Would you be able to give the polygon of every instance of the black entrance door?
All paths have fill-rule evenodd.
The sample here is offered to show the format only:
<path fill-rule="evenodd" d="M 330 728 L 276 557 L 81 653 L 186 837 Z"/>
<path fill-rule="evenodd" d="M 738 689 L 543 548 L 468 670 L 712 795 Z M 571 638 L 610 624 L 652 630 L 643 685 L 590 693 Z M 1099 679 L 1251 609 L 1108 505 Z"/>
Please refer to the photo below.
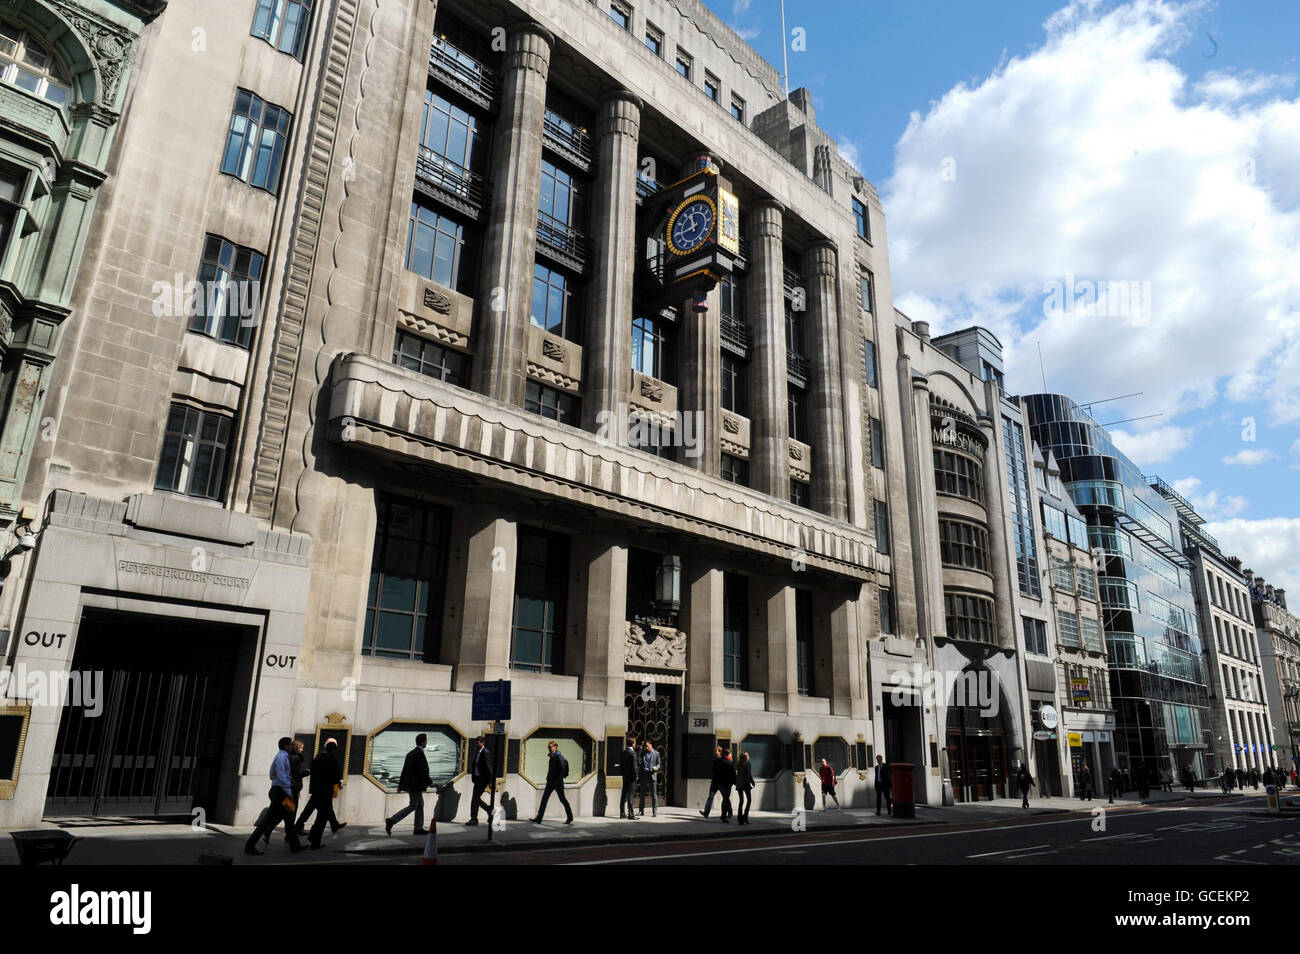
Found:
<path fill-rule="evenodd" d="M 648 739 L 660 755 L 661 765 L 657 788 L 660 804 L 669 805 L 674 804 L 672 787 L 674 758 L 673 737 L 674 718 L 677 702 L 677 687 L 673 685 L 627 681 L 625 703 L 628 709 L 628 734 L 637 737 L 639 748 Z"/>
<path fill-rule="evenodd" d="M 162 618 L 86 611 L 80 630 L 72 668 L 86 679 L 102 680 L 103 691 L 98 706 L 66 705 L 62 713 L 47 792 L 46 815 L 153 816 L 187 813 L 200 806 L 211 815 L 215 807 L 229 717 L 234 657 L 242 631 L 237 628 Z"/>

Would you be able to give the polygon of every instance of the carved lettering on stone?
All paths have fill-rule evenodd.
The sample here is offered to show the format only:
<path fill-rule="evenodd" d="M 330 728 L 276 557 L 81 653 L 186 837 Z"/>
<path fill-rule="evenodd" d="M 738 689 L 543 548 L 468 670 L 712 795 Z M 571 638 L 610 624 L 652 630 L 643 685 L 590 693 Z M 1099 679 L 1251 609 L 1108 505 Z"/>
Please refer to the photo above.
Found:
<path fill-rule="evenodd" d="M 687 634 L 677 629 L 656 626 L 644 627 L 629 621 L 626 625 L 626 647 L 625 662 L 627 666 L 679 670 L 683 672 L 686 668 Z"/>
<path fill-rule="evenodd" d="M 434 289 L 426 287 L 424 291 L 424 305 L 442 314 L 450 314 L 452 301 L 449 296 Z"/>

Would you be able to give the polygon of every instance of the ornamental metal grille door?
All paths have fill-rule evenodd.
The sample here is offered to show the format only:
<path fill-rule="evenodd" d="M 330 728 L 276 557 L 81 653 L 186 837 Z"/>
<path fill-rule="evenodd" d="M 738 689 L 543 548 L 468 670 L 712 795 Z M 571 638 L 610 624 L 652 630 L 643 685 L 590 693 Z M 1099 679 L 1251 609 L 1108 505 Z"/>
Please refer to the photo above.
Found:
<path fill-rule="evenodd" d="M 227 687 L 210 675 L 115 670 L 105 673 L 103 711 L 94 716 L 83 706 L 69 705 L 64 708 L 54 753 L 46 807 L 46 815 L 156 816 L 188 813 L 197 805 L 211 810 L 215 798 L 226 715 Z"/>
<path fill-rule="evenodd" d="M 636 737 L 640 747 L 647 738 L 660 755 L 661 763 L 657 786 L 661 805 L 675 804 L 672 791 L 674 749 L 672 745 L 677 686 L 629 681 L 626 685 L 625 703 L 628 709 L 628 734 Z"/>

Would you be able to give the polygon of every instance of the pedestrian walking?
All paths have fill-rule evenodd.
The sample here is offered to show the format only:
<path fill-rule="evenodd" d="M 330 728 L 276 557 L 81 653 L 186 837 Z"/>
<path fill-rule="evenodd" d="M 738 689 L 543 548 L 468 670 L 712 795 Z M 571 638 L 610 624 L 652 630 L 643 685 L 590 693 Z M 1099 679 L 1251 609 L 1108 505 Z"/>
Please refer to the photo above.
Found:
<path fill-rule="evenodd" d="M 1022 796 L 1022 808 L 1027 809 L 1030 807 L 1029 802 L 1029 792 L 1031 787 L 1034 787 L 1035 783 L 1026 764 L 1021 764 L 1018 777 L 1018 786 Z"/>
<path fill-rule="evenodd" d="M 1122 785 L 1122 775 L 1118 767 L 1114 767 L 1108 778 L 1108 794 L 1110 803 L 1114 803 L 1116 793 L 1119 791 Z"/>
<path fill-rule="evenodd" d="M 325 826 L 329 824 L 333 835 L 347 825 L 338 821 L 333 808 L 333 800 L 339 792 L 343 776 L 336 753 L 337 740 L 328 738 L 321 752 L 312 761 L 310 771 L 310 808 L 315 811 L 316 817 L 308 837 L 310 847 L 314 850 L 321 848 L 321 840 Z"/>
<path fill-rule="evenodd" d="M 424 810 L 423 799 L 425 791 L 431 786 L 432 782 L 427 760 L 424 750 L 427 745 L 427 735 L 421 732 L 415 739 L 415 747 L 407 753 L 398 783 L 398 791 L 408 793 L 409 805 L 386 820 L 386 834 L 390 835 L 394 824 L 414 812 L 414 835 L 428 834 L 424 824 Z"/>
<path fill-rule="evenodd" d="M 1171 768 L 1165 767 L 1162 773 L 1162 785 L 1163 791 L 1172 793 L 1173 777 Z"/>
<path fill-rule="evenodd" d="M 1089 765 L 1084 763 L 1081 769 L 1079 778 L 1080 796 L 1080 800 L 1092 800 L 1093 792 L 1093 781 Z"/>
<path fill-rule="evenodd" d="M 828 795 L 835 801 L 837 809 L 842 807 L 838 801 L 835 791 L 837 780 L 836 774 L 825 758 L 822 758 L 819 773 L 821 783 L 822 809 L 826 811 L 826 799 Z"/>
<path fill-rule="evenodd" d="M 257 841 L 267 835 L 281 821 L 285 822 L 290 853 L 304 850 L 299 841 L 294 823 L 297 806 L 292 797 L 292 779 L 289 756 L 294 740 L 290 737 L 282 737 L 278 743 L 278 751 L 272 761 L 269 772 L 271 786 L 268 793 L 269 803 L 263 821 L 255 829 L 245 845 L 244 854 L 257 855 L 263 854 L 256 846 Z"/>
<path fill-rule="evenodd" d="M 1252 767 L 1250 770 L 1250 780 L 1252 787 L 1256 790 L 1258 790 L 1260 786 L 1260 774 L 1257 768 Z"/>
<path fill-rule="evenodd" d="M 1183 780 L 1188 792 L 1194 793 L 1197 780 L 1191 764 L 1187 762 L 1183 769 Z"/>
<path fill-rule="evenodd" d="M 311 772 L 305 765 L 304 752 L 304 745 L 301 740 L 294 739 L 288 754 L 290 765 L 290 776 L 292 784 L 290 795 L 295 805 L 302 805 L 301 792 L 304 785 L 304 780 Z M 306 836 L 305 821 L 308 816 L 304 811 L 304 816 L 295 822 L 291 820 L 286 826 L 293 825 L 299 837 Z M 271 835 L 278 825 L 278 821 L 271 825 L 263 837 L 264 844 L 269 844 Z M 267 820 L 268 810 L 264 810 L 259 819 L 259 824 Z"/>
<path fill-rule="evenodd" d="M 1133 777 L 1140 800 L 1146 800 L 1149 796 L 1149 778 L 1148 771 L 1144 763 L 1139 763 L 1134 770 Z"/>
<path fill-rule="evenodd" d="M 541 824 L 550 795 L 554 792 L 565 810 L 567 816 L 565 824 L 569 825 L 573 824 L 573 813 L 564 793 L 564 784 L 569 772 L 569 766 L 566 759 L 559 751 L 557 742 L 551 740 L 548 744 L 549 754 L 549 762 L 545 787 L 537 815 L 532 821 L 536 824 Z"/>
<path fill-rule="evenodd" d="M 646 794 L 648 790 L 651 797 L 652 817 L 657 817 L 657 776 L 661 766 L 661 758 L 659 753 L 648 739 L 644 741 L 644 746 L 639 767 L 640 775 L 640 785 L 639 818 L 644 816 Z"/>
<path fill-rule="evenodd" d="M 634 819 L 635 815 L 634 799 L 639 773 L 639 761 L 635 737 L 630 735 L 627 739 L 627 746 L 622 753 L 620 764 L 622 783 L 619 806 L 620 818 Z"/>
<path fill-rule="evenodd" d="M 876 792 L 876 814 L 880 816 L 880 808 L 882 797 L 885 802 L 888 814 L 892 816 L 892 780 L 889 766 L 884 763 L 883 756 L 877 755 L 876 758 L 874 783 Z"/>
<path fill-rule="evenodd" d="M 1221 787 L 1224 794 L 1230 794 L 1233 789 L 1234 777 L 1233 769 L 1225 767 L 1222 773 L 1221 780 Z"/>
<path fill-rule="evenodd" d="M 466 826 L 478 825 L 478 813 L 481 808 L 487 816 L 489 825 L 492 821 L 492 806 L 482 798 L 490 786 L 494 788 L 494 763 L 490 752 L 486 749 L 485 738 L 481 735 L 475 739 L 476 748 L 471 771 L 472 790 L 471 799 L 471 816 Z"/>
<path fill-rule="evenodd" d="M 1243 768 L 1238 767 L 1235 773 L 1237 788 L 1244 791 L 1246 786 L 1247 776 Z"/>
<path fill-rule="evenodd" d="M 1129 769 L 1125 766 L 1122 770 L 1122 785 L 1121 790 L 1124 795 L 1132 791 L 1133 791 L 1133 784 Z"/>
<path fill-rule="evenodd" d="M 722 757 L 722 751 L 721 746 L 715 745 L 712 766 L 712 771 L 710 779 L 710 786 L 704 807 L 700 813 L 702 817 L 707 818 L 710 812 L 717 790 L 715 781 L 718 770 L 717 766 Z"/>
<path fill-rule="evenodd" d="M 721 797 L 720 814 L 721 821 L 726 822 L 730 820 L 734 814 L 731 801 L 732 790 L 736 781 L 736 770 L 731 758 L 729 749 L 724 749 L 720 765 L 720 773 L 717 779 L 718 790 Z"/>
<path fill-rule="evenodd" d="M 742 751 L 736 766 L 736 784 L 738 804 L 736 814 L 738 824 L 745 825 L 749 824 L 749 813 L 752 802 L 752 791 L 755 785 L 749 753 Z"/>

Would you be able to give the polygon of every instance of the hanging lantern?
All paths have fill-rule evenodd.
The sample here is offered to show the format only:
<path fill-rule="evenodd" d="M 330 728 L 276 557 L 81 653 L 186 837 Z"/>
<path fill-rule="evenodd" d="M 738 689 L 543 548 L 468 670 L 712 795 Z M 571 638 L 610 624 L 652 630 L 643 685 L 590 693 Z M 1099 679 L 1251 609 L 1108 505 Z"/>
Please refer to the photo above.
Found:
<path fill-rule="evenodd" d="M 663 557 L 656 574 L 655 601 L 657 609 L 662 613 L 675 614 L 680 610 L 681 561 L 678 556 L 668 554 Z"/>

